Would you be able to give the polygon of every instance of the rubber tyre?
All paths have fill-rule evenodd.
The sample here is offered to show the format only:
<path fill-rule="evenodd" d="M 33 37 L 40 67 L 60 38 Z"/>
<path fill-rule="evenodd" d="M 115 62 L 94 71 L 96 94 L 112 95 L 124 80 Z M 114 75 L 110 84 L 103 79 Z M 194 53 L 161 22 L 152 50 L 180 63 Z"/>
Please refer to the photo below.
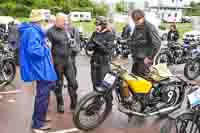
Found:
<path fill-rule="evenodd" d="M 83 106 L 90 100 L 96 97 L 103 96 L 103 94 L 101 93 L 96 92 L 92 92 L 88 94 L 80 100 L 80 102 L 77 106 L 74 112 L 73 117 L 73 122 L 76 128 L 81 129 L 79 130 L 87 131 L 92 130 L 98 127 L 107 117 L 110 112 L 111 112 L 112 108 L 112 99 L 111 101 L 108 97 L 108 99 L 104 99 L 106 102 L 106 108 L 100 120 L 98 120 L 98 123 L 93 125 L 94 126 L 87 127 L 89 126 L 85 126 L 85 125 L 80 123 L 79 118 L 80 112 Z"/>
<path fill-rule="evenodd" d="M 178 121 L 179 120 L 184 121 L 188 120 L 186 121 L 193 121 L 194 118 L 193 117 L 194 114 L 190 113 L 187 113 L 183 114 L 176 119 L 176 125 Z M 198 133 L 200 133 L 200 122 L 198 119 L 196 122 L 195 120 L 195 125 L 196 125 L 198 129 Z M 178 128 L 178 132 L 177 130 L 176 133 L 182 133 Z"/>
<path fill-rule="evenodd" d="M 189 80 L 194 80 L 200 75 L 200 71 L 197 72 L 197 74 L 196 72 L 194 76 L 191 76 L 188 71 L 189 67 L 193 62 L 191 59 L 190 61 L 186 62 L 184 69 L 184 76 Z M 199 68 L 199 70 L 200 70 L 200 69 Z"/>

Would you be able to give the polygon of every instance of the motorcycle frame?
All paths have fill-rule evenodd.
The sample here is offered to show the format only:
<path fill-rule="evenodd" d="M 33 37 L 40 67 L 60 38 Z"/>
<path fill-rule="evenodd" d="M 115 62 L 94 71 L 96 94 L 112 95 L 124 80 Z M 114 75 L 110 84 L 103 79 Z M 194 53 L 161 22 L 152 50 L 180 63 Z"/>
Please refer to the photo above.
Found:
<path fill-rule="evenodd" d="M 102 92 L 103 91 L 100 91 L 96 90 L 101 93 L 102 93 L 104 98 L 107 98 L 111 96 L 113 97 L 112 93 L 114 90 L 117 96 L 117 97 L 116 101 L 118 102 L 118 104 L 120 103 L 122 98 L 121 95 L 123 95 L 119 93 L 117 89 L 117 83 L 119 83 L 122 78 L 121 79 L 120 74 L 117 74 L 113 72 L 108 72 L 111 74 L 115 76 L 116 78 L 115 82 L 112 87 L 111 87 L 104 85 L 106 86 L 103 86 L 107 88 L 103 90 L 106 90 Z M 189 84 L 184 81 L 184 80 L 179 77 L 177 77 L 180 81 L 181 85 L 178 86 L 181 86 L 179 99 L 177 99 L 176 105 L 173 106 L 176 106 L 176 109 L 180 107 L 182 104 L 184 100 L 185 94 L 185 88 L 188 87 Z M 142 105 L 145 105 L 143 100 L 141 100 L 133 90 L 129 88 L 129 90 L 132 96 L 135 96 L 136 99 L 140 101 Z M 122 71 L 127 72 L 127 71 L 122 68 L 119 66 L 118 65 L 118 69 L 122 69 Z M 131 75 L 136 78 L 138 78 L 133 74 L 129 74 Z M 175 110 L 171 111 L 172 112 Z M 149 116 L 151 116 L 150 114 Z"/>

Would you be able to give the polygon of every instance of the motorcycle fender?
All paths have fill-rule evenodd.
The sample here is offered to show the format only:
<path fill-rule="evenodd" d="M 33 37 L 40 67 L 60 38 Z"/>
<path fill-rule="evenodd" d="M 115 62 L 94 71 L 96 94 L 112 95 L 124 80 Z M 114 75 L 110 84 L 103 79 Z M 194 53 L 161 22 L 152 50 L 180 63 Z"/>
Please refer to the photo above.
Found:
<path fill-rule="evenodd" d="M 184 114 L 193 114 L 193 112 L 189 109 L 183 111 L 183 109 L 179 109 L 175 111 L 168 115 L 170 118 L 175 119 L 179 117 Z"/>

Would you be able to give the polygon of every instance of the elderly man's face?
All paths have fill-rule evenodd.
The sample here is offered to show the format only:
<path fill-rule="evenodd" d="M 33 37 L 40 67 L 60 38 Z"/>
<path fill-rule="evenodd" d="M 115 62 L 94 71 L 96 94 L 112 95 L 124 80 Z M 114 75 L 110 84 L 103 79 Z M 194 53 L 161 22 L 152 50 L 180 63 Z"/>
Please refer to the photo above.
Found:
<path fill-rule="evenodd" d="M 64 29 L 65 23 L 65 17 L 63 16 L 57 16 L 56 19 L 56 27 Z"/>

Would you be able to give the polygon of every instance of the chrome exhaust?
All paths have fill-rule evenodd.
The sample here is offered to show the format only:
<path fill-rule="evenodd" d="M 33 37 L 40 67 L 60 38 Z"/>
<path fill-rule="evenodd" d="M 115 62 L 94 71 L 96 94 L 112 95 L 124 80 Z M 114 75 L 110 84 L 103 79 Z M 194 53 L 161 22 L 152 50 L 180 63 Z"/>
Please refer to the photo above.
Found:
<path fill-rule="evenodd" d="M 130 114 L 142 117 L 148 117 L 153 116 L 164 113 L 173 111 L 181 106 L 181 104 L 178 104 L 178 105 L 167 108 L 162 109 L 151 113 L 141 113 L 133 111 L 126 109 L 121 105 L 120 104 L 118 108 L 119 110 L 119 111 L 123 113 Z"/>

